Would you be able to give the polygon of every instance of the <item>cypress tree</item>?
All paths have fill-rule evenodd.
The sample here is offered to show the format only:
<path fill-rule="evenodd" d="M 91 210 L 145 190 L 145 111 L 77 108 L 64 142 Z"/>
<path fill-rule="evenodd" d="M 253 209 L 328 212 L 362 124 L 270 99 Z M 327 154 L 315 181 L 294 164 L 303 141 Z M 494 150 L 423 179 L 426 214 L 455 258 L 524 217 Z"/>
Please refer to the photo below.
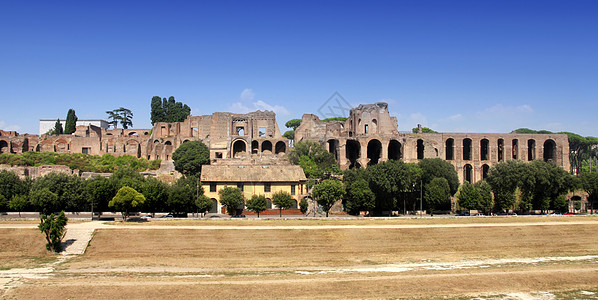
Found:
<path fill-rule="evenodd" d="M 53 134 L 58 135 L 63 134 L 63 129 L 62 124 L 61 124 L 59 119 L 57 119 L 53 132 Z"/>
<path fill-rule="evenodd" d="M 64 129 L 64 133 L 67 134 L 71 134 L 75 132 L 76 131 L 76 127 L 77 117 L 74 109 L 69 109 L 67 115 Z"/>

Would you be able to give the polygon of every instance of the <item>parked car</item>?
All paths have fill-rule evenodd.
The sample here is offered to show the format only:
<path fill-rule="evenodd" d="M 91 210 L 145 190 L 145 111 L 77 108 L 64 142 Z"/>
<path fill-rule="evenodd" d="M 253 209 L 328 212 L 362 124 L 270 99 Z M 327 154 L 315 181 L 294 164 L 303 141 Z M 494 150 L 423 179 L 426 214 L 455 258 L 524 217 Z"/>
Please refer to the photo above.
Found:
<path fill-rule="evenodd" d="M 470 216 L 470 215 L 469 211 L 461 211 L 457 212 L 456 216 Z"/>
<path fill-rule="evenodd" d="M 169 213 L 169 214 L 164 215 L 159 218 L 173 218 L 173 214 Z"/>
<path fill-rule="evenodd" d="M 483 213 L 476 213 L 475 216 L 485 216 L 485 214 Z"/>

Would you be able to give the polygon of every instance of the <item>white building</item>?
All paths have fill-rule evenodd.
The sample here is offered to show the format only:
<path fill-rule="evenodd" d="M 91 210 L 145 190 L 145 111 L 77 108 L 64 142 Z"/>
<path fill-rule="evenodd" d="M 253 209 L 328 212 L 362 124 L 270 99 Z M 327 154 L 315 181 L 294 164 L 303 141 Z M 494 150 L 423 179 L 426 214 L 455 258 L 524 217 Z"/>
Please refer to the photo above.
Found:
<path fill-rule="evenodd" d="M 92 125 L 106 129 L 109 129 L 110 124 L 108 121 L 100 119 L 78 119 L 75 126 L 88 125 Z M 53 130 L 57 119 L 40 119 L 39 128 L 39 135 L 44 134 L 51 130 Z M 59 119 L 64 129 L 66 119 Z"/>

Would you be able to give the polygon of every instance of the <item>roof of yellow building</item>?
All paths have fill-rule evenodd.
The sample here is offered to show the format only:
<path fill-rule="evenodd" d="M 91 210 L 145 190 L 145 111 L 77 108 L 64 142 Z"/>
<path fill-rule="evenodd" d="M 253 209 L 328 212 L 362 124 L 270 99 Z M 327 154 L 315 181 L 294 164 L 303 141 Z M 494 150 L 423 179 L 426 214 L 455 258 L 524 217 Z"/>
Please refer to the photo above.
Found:
<path fill-rule="evenodd" d="M 301 167 L 296 165 L 203 165 L 201 173 L 201 181 L 204 182 L 290 182 L 307 181 L 306 177 Z"/>

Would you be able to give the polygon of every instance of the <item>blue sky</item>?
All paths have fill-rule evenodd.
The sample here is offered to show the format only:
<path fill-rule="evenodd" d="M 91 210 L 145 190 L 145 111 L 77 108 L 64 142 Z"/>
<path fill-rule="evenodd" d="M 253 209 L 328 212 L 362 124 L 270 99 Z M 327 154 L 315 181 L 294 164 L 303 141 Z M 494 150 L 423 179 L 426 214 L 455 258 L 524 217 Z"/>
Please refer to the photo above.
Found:
<path fill-rule="evenodd" d="M 0 129 L 37 134 L 39 118 L 64 118 L 69 108 L 75 108 L 78 118 L 106 118 L 105 111 L 123 106 L 134 111 L 134 128 L 150 128 L 150 101 L 152 96 L 173 97 L 191 106 L 193 115 L 210 114 L 216 111 L 243 112 L 260 109 L 276 110 L 279 124 L 307 113 L 315 113 L 336 91 L 352 105 L 388 101 L 391 114 L 399 118 L 399 130 L 408 131 L 419 123 L 441 132 L 507 132 L 520 127 L 574 132 L 597 137 L 596 115 L 598 104 L 598 1 L 475 1 L 175 1 L 4 1 L 0 14 Z"/>

